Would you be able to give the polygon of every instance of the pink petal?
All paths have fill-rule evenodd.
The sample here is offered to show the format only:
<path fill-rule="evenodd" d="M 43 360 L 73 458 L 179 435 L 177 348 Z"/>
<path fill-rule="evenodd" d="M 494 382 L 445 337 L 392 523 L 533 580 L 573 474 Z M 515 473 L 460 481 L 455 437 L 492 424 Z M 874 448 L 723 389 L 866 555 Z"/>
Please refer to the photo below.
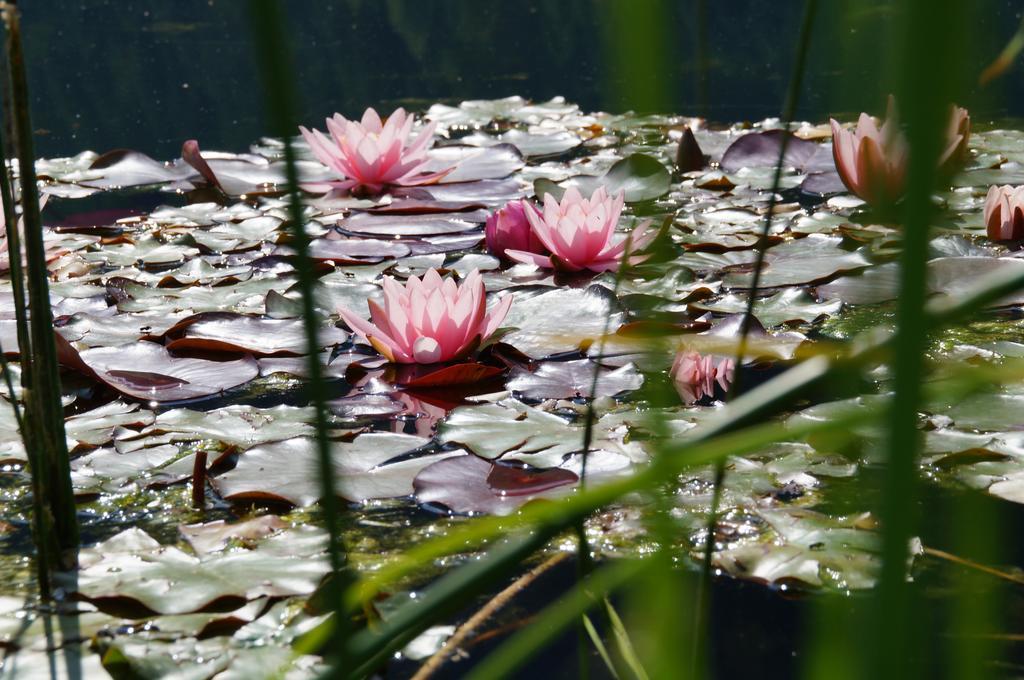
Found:
<path fill-rule="evenodd" d="M 441 346 L 435 339 L 428 337 L 420 337 L 414 343 L 412 356 L 416 363 L 425 364 L 429 364 L 436 363 L 442 360 L 442 350 Z"/>
<path fill-rule="evenodd" d="M 505 253 L 507 257 L 518 262 L 528 264 L 532 264 L 538 267 L 550 269 L 554 266 L 549 256 L 541 255 L 524 251 L 512 250 L 506 250 Z"/>
<path fill-rule="evenodd" d="M 492 335 L 499 328 L 506 317 L 509 311 L 513 301 L 513 295 L 507 294 L 500 299 L 487 315 L 481 336 L 481 341 L 484 341 Z"/>

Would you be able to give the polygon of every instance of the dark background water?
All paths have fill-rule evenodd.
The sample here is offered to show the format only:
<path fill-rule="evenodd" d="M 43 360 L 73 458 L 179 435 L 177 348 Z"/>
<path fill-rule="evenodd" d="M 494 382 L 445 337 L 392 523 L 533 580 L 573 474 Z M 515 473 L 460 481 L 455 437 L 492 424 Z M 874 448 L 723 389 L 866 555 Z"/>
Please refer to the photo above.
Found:
<path fill-rule="evenodd" d="M 315 125 L 336 110 L 352 116 L 368 105 L 424 107 L 431 102 L 519 95 L 537 99 L 561 95 L 589 110 L 667 110 L 728 121 L 776 116 L 789 78 L 803 1 L 712 0 L 288 0 L 301 121 Z M 50 0 L 22 3 L 39 155 L 68 155 L 85 149 L 136 148 L 161 158 L 176 156 L 184 139 L 195 137 L 207 148 L 242 150 L 265 131 L 262 93 L 245 2 L 238 0 Z M 898 34 L 898 14 L 892 2 L 833 0 L 819 3 L 800 115 L 813 121 L 863 110 L 881 112 L 894 79 L 889 46 Z M 935 48 L 960 50 L 962 71 L 951 75 L 976 122 L 1024 114 L 1024 86 L 1019 65 L 984 91 L 975 85 L 978 73 L 1002 48 L 1019 25 L 1019 3 L 1002 0 L 969 1 L 962 44 Z"/>

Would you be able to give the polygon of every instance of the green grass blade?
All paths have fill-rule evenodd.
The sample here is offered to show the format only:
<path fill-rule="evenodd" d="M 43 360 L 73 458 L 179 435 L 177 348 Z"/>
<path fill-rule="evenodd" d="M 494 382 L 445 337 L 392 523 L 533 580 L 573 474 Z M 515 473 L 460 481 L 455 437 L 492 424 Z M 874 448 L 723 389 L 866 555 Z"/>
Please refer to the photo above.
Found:
<path fill-rule="evenodd" d="M 917 457 L 922 443 L 917 421 L 925 374 L 923 360 L 927 337 L 926 308 L 926 269 L 930 228 L 935 211 L 932 199 L 944 128 L 948 123 L 951 95 L 949 85 L 958 43 L 955 19 L 957 11 L 955 0 L 909 0 L 904 3 L 905 16 L 903 85 L 898 101 L 905 121 L 909 148 L 899 295 L 897 302 L 897 332 L 893 345 L 894 398 L 889 417 L 885 478 L 881 511 L 883 563 L 875 610 L 875 672 L 881 677 L 908 679 L 919 676 L 919 626 L 915 625 L 913 591 L 906 585 L 909 542 L 916 530 Z"/>
<path fill-rule="evenodd" d="M 31 347 L 22 349 L 22 363 L 32 363 L 29 393 L 26 398 L 28 408 L 32 409 L 32 447 L 37 448 L 31 473 L 42 480 L 35 486 L 43 493 L 42 506 L 36 510 L 42 514 L 44 531 L 52 529 L 53 536 L 44 539 L 55 551 L 42 551 L 51 571 L 74 569 L 77 564 L 79 533 L 64 426 L 63 406 L 48 282 L 48 272 L 40 211 L 26 70 L 18 9 L 10 6 L 4 13 L 7 32 L 7 57 L 10 76 L 10 100 L 19 171 L 26 266 L 25 270 L 28 298 L 28 325 Z M 13 223 L 8 231 L 17 231 Z M 12 250 L 12 261 L 18 258 Z"/>
<path fill-rule="evenodd" d="M 619 680 L 620 677 L 604 642 L 589 616 L 585 614 L 582 617 L 583 625 L 591 641 L 606 667 L 609 673 L 615 680 Z"/>
<path fill-rule="evenodd" d="M 620 656 L 636 680 L 648 680 L 648 675 L 641 662 L 631 638 L 626 628 L 610 600 L 605 598 L 605 606 L 616 644 L 616 648 Z"/>
<path fill-rule="evenodd" d="M 433 623 L 454 613 L 466 603 L 500 580 L 516 572 L 524 560 L 547 543 L 555 532 L 541 528 L 523 535 L 509 537 L 503 544 L 494 548 L 481 558 L 474 560 L 440 578 L 420 594 L 415 601 L 401 607 L 375 628 L 363 630 L 353 636 L 350 647 L 352 663 L 356 669 L 349 677 L 362 677 L 374 671 L 387 656 L 400 649 Z"/>
<path fill-rule="evenodd" d="M 344 594 L 354 579 L 348 565 L 339 522 L 339 504 L 335 491 L 327 421 L 326 392 L 320 361 L 318 334 L 318 319 L 315 313 L 313 264 L 308 254 L 309 238 L 306 229 L 292 139 L 297 129 L 292 104 L 296 96 L 292 86 L 291 59 L 284 31 L 285 17 L 278 0 L 250 0 L 250 18 L 259 49 L 257 55 L 266 93 L 266 103 L 271 132 L 283 140 L 287 174 L 289 211 L 296 270 L 301 297 L 302 313 L 308 356 L 308 389 L 314 413 L 318 460 L 318 471 L 321 482 L 321 512 L 329 537 L 329 554 L 333 577 L 330 581 L 330 600 L 339 604 L 336 619 L 343 624 L 336 627 L 336 642 L 334 652 L 337 663 L 347 666 L 348 612 L 343 608 Z"/>
<path fill-rule="evenodd" d="M 555 636 L 573 624 L 585 613 L 601 603 L 600 599 L 632 579 L 642 577 L 646 564 L 635 561 L 621 561 L 594 571 L 587 579 L 546 609 L 528 626 L 522 629 L 478 665 L 466 676 L 467 680 L 495 680 L 510 676 L 526 661 L 551 642 Z"/>

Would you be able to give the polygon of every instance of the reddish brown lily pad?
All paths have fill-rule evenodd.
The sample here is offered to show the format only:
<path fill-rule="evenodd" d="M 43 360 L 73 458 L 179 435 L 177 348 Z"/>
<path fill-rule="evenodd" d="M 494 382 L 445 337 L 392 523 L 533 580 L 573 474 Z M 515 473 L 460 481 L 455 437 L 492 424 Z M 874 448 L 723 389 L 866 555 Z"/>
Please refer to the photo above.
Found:
<path fill-rule="evenodd" d="M 526 502 L 537 499 L 562 495 L 568 486 L 574 485 L 579 477 L 571 471 L 557 468 L 542 469 L 494 464 L 472 454 L 450 458 L 431 464 L 418 474 L 413 483 L 417 500 L 423 503 L 437 503 L 459 514 L 484 513 L 502 515 L 511 513 Z"/>
<path fill-rule="evenodd" d="M 412 364 L 396 366 L 395 383 L 405 388 L 435 388 L 453 386 L 471 385 L 487 381 L 502 374 L 505 369 L 476 362 L 467 362 L 440 367 L 432 366 L 421 366 Z"/>
<path fill-rule="evenodd" d="M 762 132 L 754 132 L 739 137 L 723 154 L 720 164 L 726 172 L 735 172 L 746 167 L 771 167 L 777 164 L 783 138 L 786 133 L 781 130 L 769 130 Z M 815 154 L 819 147 L 817 143 L 801 139 L 790 134 L 783 162 L 785 166 L 801 169 Z"/>

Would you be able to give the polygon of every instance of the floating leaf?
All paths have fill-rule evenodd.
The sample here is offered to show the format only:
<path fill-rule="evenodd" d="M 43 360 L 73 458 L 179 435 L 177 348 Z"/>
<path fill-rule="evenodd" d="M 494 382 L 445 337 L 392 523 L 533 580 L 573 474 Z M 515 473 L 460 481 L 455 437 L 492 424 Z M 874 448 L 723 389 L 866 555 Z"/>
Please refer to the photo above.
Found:
<path fill-rule="evenodd" d="M 261 156 L 249 155 L 243 156 L 214 152 L 201 153 L 196 140 L 187 140 L 182 146 L 182 159 L 190 165 L 209 183 L 230 196 L 253 195 L 280 192 L 287 181 L 286 163 L 282 161 L 272 162 Z M 300 160 L 295 163 L 300 179 L 305 182 L 320 182 L 332 179 L 330 171 L 320 163 Z"/>
<path fill-rule="evenodd" d="M 261 408 L 240 404 L 233 404 L 207 411 L 178 408 L 160 412 L 151 426 L 142 431 L 136 443 L 141 446 L 151 439 L 158 437 L 165 441 L 190 441 L 209 439 L 244 448 L 268 442 L 313 434 L 310 424 L 313 417 L 313 409 L 282 405 L 269 408 Z M 118 445 L 120 451 L 133 450 L 132 442 L 122 440 Z"/>
<path fill-rule="evenodd" d="M 768 522 L 775 536 L 773 540 L 750 543 L 721 551 L 714 556 L 716 566 L 735 576 L 771 583 L 801 582 L 808 586 L 826 586 L 840 591 L 871 588 L 875 583 L 880 565 L 877 557 L 879 540 L 875 532 L 864 530 L 866 517 L 842 518 L 838 520 L 805 510 L 794 510 L 789 512 L 760 510 L 759 514 Z"/>
<path fill-rule="evenodd" d="M 871 263 L 859 252 L 850 252 L 841 247 L 842 238 L 817 234 L 811 234 L 805 238 L 789 241 L 768 250 L 760 281 L 760 287 L 768 288 L 819 283 L 832 279 L 839 274 L 866 268 Z M 752 278 L 751 266 L 745 264 L 729 268 L 725 277 L 725 286 L 743 288 L 750 285 Z"/>
<path fill-rule="evenodd" d="M 117 391 L 142 400 L 160 402 L 196 399 L 209 396 L 246 383 L 258 375 L 258 366 L 251 356 L 229 361 L 215 361 L 174 356 L 163 346 L 148 341 L 114 347 L 96 347 L 80 352 L 75 367 L 96 378 Z"/>
<path fill-rule="evenodd" d="M 174 547 L 162 545 L 138 528 L 128 529 L 93 547 L 82 550 L 80 556 L 81 569 L 77 574 L 77 596 L 102 608 L 120 608 L 135 605 L 150 613 L 185 614 L 230 603 L 236 606 L 245 601 L 267 596 L 276 597 L 311 594 L 329 569 L 323 552 L 326 537 L 321 530 L 306 526 L 300 526 L 264 539 L 254 550 L 216 554 L 203 558 L 193 557 Z"/>
<path fill-rule="evenodd" d="M 340 228 L 347 233 L 370 236 L 416 237 L 456 234 L 479 228 L 486 218 L 486 211 L 474 211 L 465 213 L 410 215 L 402 215 L 358 213 L 337 223 Z"/>
<path fill-rule="evenodd" d="M 412 494 L 412 481 L 417 472 L 430 463 L 461 453 L 457 450 L 411 456 L 406 455 L 428 444 L 428 440 L 410 435 L 373 432 L 361 435 L 351 442 L 334 443 L 332 449 L 335 489 L 340 496 L 352 501 L 405 496 Z M 302 507 L 311 505 L 319 499 L 321 494 L 317 455 L 314 440 L 303 437 L 254 447 L 240 456 L 236 468 L 216 478 L 214 484 L 225 498 L 232 500 L 269 500 L 288 503 Z M 387 462 L 396 458 L 402 458 L 394 462 Z"/>
<path fill-rule="evenodd" d="M 288 524 L 274 515 L 266 515 L 237 523 L 229 524 L 222 520 L 200 524 L 184 525 L 179 528 L 181 535 L 199 556 L 224 550 L 231 542 L 242 541 L 251 541 L 263 538 L 277 531 L 287 528 Z"/>
<path fill-rule="evenodd" d="M 538 470 L 497 465 L 472 455 L 463 455 L 436 462 L 422 470 L 416 477 L 414 484 L 416 499 L 422 503 L 438 503 L 457 513 L 484 513 L 500 515 L 509 514 L 525 503 L 536 499 L 561 495 L 558 491 L 579 481 L 577 475 L 570 471 L 557 468 Z"/>
<path fill-rule="evenodd" d="M 89 167 L 98 177 L 94 179 L 86 179 L 78 183 L 84 186 L 107 189 L 149 185 L 183 181 L 196 176 L 196 170 L 185 164 L 167 164 L 159 162 L 140 152 L 124 149 L 118 149 L 106 153 L 96 158 Z"/>
<path fill-rule="evenodd" d="M 874 304 L 894 299 L 897 294 L 899 282 L 899 274 L 898 263 L 887 263 L 869 268 L 857 275 L 840 277 L 828 283 L 816 287 L 819 298 L 837 298 L 848 304 L 858 305 L 863 304 Z"/>
<path fill-rule="evenodd" d="M 727 172 L 736 172 L 744 168 L 759 167 L 774 167 L 778 161 L 784 135 L 789 134 L 789 138 L 783 163 L 787 167 L 801 169 L 812 159 L 819 148 L 819 144 L 796 137 L 781 130 L 769 130 L 762 132 L 754 132 L 743 135 L 730 145 L 723 155 L 719 166 Z"/>
<path fill-rule="evenodd" d="M 842 302 L 836 299 L 818 302 L 804 290 L 799 288 L 786 288 L 769 297 L 756 300 L 754 306 L 754 315 L 767 327 L 790 323 L 811 322 L 822 317 L 837 314 L 840 310 Z M 729 294 L 716 301 L 698 301 L 690 304 L 692 308 L 722 313 L 744 313 L 747 307 L 747 295 Z"/>
<path fill-rule="evenodd" d="M 504 369 L 475 362 L 467 362 L 436 368 L 419 366 L 414 364 L 397 366 L 396 384 L 409 388 L 419 388 L 417 389 L 473 385 L 486 382 L 504 373 Z"/>
<path fill-rule="evenodd" d="M 928 263 L 929 286 L 930 290 L 956 298 L 961 298 L 976 285 L 978 279 L 997 271 L 1014 272 L 1024 272 L 1024 260 L 1017 258 L 975 257 L 945 257 L 932 260 Z M 992 307 L 1024 304 L 1024 292 L 1017 291 L 993 303 Z"/>
<path fill-rule="evenodd" d="M 179 321 L 164 334 L 166 346 L 170 351 L 216 351 L 249 353 L 258 356 L 300 356 L 308 353 L 304 321 L 294 319 L 276 319 L 243 315 L 224 312 L 204 312 Z M 343 343 L 349 338 L 346 332 L 332 325 L 319 329 L 318 338 L 321 348 Z"/>
<path fill-rule="evenodd" d="M 534 358 L 540 358 L 562 352 L 571 351 L 590 344 L 604 332 L 607 321 L 609 330 L 614 331 L 622 321 L 622 313 L 618 311 L 618 304 L 608 289 L 598 285 L 593 285 L 585 289 L 550 289 L 531 297 L 518 294 L 503 325 L 517 329 L 503 337 L 503 341 Z"/>
<path fill-rule="evenodd" d="M 534 185 L 535 194 L 540 198 L 549 193 L 559 200 L 566 189 L 575 186 L 583 195 L 588 197 L 600 187 L 604 187 L 609 194 L 614 196 L 620 191 L 624 192 L 626 203 L 632 203 L 656 199 L 667 193 L 671 185 L 671 175 L 662 163 L 651 156 L 636 153 L 618 161 L 602 176 L 588 175 L 577 175 L 557 184 L 546 180 L 537 180 Z"/>
<path fill-rule="evenodd" d="M 463 445 L 485 459 L 516 460 L 539 467 L 554 467 L 562 464 L 572 454 L 583 449 L 583 424 L 571 424 L 563 417 L 508 399 L 498 403 L 463 407 L 454 410 L 439 427 L 437 437 L 440 442 Z M 602 418 L 595 423 L 592 450 L 606 450 L 636 461 L 646 460 L 646 453 L 634 445 L 623 443 L 624 431 L 615 429 L 618 425 L 613 417 L 606 422 Z"/>
<path fill-rule="evenodd" d="M 534 371 L 518 370 L 506 384 L 509 390 L 529 399 L 564 398 L 591 398 L 596 395 L 591 393 L 596 365 L 593 361 L 586 359 L 572 361 L 558 362 L 550 361 L 544 362 Z M 597 385 L 597 397 L 612 396 L 641 388 L 644 378 L 631 363 L 612 370 L 600 368 Z"/>
<path fill-rule="evenodd" d="M 498 144 L 484 149 L 470 146 L 454 145 L 435 147 L 428 152 L 428 162 L 421 168 L 422 172 L 439 172 L 455 166 L 453 170 L 439 181 L 444 184 L 471 182 L 480 180 L 501 179 L 507 177 L 524 166 L 525 162 L 519 150 L 511 144 Z"/>

